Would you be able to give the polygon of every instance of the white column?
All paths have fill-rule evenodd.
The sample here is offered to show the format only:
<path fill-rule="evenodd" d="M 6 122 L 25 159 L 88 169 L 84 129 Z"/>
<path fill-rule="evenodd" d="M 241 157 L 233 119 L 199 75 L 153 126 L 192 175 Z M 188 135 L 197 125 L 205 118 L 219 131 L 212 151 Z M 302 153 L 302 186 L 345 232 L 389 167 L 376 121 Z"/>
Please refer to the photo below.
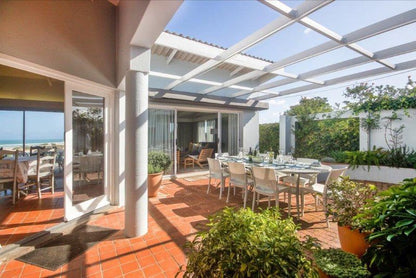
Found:
<path fill-rule="evenodd" d="M 125 159 L 126 165 L 125 226 L 125 235 L 128 237 L 134 237 L 141 236 L 147 233 L 148 229 L 148 195 L 147 184 L 148 136 L 148 73 L 129 70 L 126 75 L 126 138 L 125 142 L 126 146 Z"/>

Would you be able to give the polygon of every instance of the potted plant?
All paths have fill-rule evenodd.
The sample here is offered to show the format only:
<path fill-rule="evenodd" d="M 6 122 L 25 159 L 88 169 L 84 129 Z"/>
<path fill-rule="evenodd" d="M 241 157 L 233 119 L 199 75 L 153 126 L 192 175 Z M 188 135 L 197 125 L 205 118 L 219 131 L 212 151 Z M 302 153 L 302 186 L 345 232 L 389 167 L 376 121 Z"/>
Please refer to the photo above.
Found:
<path fill-rule="evenodd" d="M 362 259 L 378 277 L 415 277 L 416 269 L 416 255 L 415 251 L 416 247 L 416 178 L 404 180 L 399 186 L 394 186 L 377 194 L 376 198 L 365 205 L 363 212 L 356 217 L 362 227 L 371 231 L 368 238 L 372 244 Z"/>
<path fill-rule="evenodd" d="M 376 192 L 376 186 L 351 181 L 349 177 L 341 177 L 339 180 L 333 183 L 328 186 L 328 213 L 334 217 L 334 220 L 338 222 L 338 232 L 341 248 L 345 251 L 355 254 L 360 257 L 364 254 L 369 245 L 365 238 L 366 234 L 360 232 L 358 223 L 353 218 L 358 215 L 368 200 L 374 196 Z"/>
<path fill-rule="evenodd" d="M 277 209 L 264 210 L 256 213 L 249 209 L 241 209 L 237 211 L 233 208 L 227 208 L 215 215 L 210 217 L 207 226 L 208 230 L 199 232 L 194 239 L 186 244 L 186 251 L 188 259 L 186 269 L 177 273 L 186 277 L 200 278 L 211 277 L 310 277 L 317 272 L 306 255 L 307 248 L 311 248 L 310 241 L 305 243 L 300 241 L 296 232 L 299 227 L 290 219 L 281 219 Z"/>
<path fill-rule="evenodd" d="M 165 171 L 170 167 L 171 163 L 171 158 L 166 154 L 162 152 L 150 152 L 148 155 L 148 197 L 155 197 L 160 187 L 162 180 L 164 170 Z"/>
<path fill-rule="evenodd" d="M 314 251 L 314 258 L 321 278 L 329 277 L 336 278 L 362 278 L 369 277 L 370 273 L 360 260 L 355 256 L 342 250 L 338 249 L 322 249 Z"/>

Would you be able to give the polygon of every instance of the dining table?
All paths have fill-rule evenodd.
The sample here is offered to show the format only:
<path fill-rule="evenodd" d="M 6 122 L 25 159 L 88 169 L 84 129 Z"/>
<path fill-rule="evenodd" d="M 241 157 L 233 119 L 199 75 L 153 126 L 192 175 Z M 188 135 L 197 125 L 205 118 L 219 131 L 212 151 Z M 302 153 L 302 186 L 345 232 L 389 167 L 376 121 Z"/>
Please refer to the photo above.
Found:
<path fill-rule="evenodd" d="M 224 164 L 227 165 L 228 162 L 236 162 L 243 163 L 249 171 L 252 167 L 264 167 L 273 169 L 281 173 L 292 176 L 292 175 L 296 177 L 296 184 L 294 184 L 295 189 L 296 201 L 297 219 L 300 219 L 300 188 L 300 181 L 302 175 L 309 175 L 314 176 L 324 172 L 328 172 L 328 169 L 323 167 L 318 163 L 298 163 L 295 161 L 287 162 L 275 161 L 275 159 L 272 163 L 264 162 L 258 158 L 251 159 L 234 156 L 218 157 L 218 159 Z M 287 213 L 290 217 L 290 208 Z"/>
<path fill-rule="evenodd" d="M 17 183 L 21 184 L 22 183 L 26 183 L 28 180 L 28 176 L 34 174 L 35 174 L 37 162 L 37 156 L 19 156 L 18 159 L 17 167 L 16 176 Z M 1 169 L 0 174 L 1 177 L 13 177 L 14 173 L 13 174 L 13 169 L 9 168 L 8 169 L 4 168 L 5 169 Z M 4 158 L 8 160 L 10 159 L 11 160 L 13 158 Z"/>

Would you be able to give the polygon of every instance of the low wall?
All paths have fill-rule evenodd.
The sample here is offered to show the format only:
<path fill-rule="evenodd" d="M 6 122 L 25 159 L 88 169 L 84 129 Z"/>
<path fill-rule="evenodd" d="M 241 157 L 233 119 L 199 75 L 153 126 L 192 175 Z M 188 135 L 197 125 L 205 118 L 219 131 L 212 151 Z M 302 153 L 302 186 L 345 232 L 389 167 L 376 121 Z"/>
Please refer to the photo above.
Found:
<path fill-rule="evenodd" d="M 416 169 L 406 168 L 398 168 L 383 166 L 378 167 L 376 166 L 370 166 L 369 172 L 367 166 L 361 166 L 353 170 L 349 168 L 344 175 L 349 175 L 351 179 L 356 180 L 378 182 L 392 184 L 396 184 L 400 183 L 403 179 L 408 178 L 412 178 L 416 177 Z"/>

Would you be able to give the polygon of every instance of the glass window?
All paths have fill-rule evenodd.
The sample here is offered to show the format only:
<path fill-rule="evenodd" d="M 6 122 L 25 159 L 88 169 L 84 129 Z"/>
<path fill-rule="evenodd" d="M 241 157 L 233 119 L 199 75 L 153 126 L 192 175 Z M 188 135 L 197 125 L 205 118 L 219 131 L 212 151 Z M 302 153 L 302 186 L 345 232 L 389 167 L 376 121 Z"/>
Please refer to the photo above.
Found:
<path fill-rule="evenodd" d="M 23 148 L 23 111 L 0 111 L 0 124 L 1 128 L 0 137 L 0 148 L 11 150 L 17 149 L 22 150 Z"/>

